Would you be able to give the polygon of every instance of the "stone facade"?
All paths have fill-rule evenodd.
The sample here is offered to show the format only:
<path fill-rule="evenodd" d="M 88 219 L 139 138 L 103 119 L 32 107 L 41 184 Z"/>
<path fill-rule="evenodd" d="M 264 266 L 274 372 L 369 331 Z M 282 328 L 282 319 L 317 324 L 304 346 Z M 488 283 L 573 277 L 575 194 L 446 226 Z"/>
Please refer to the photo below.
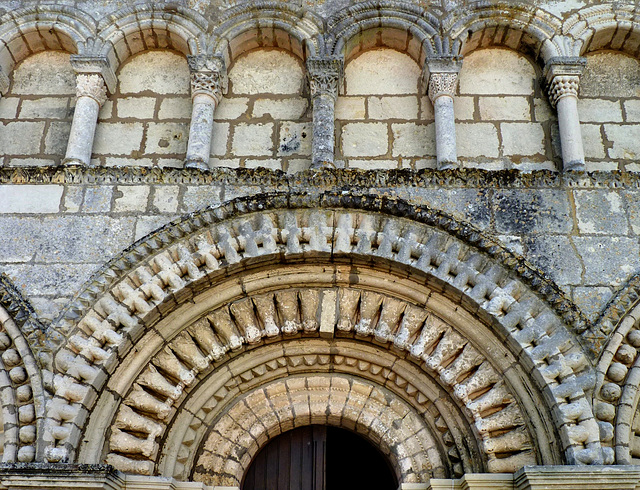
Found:
<path fill-rule="evenodd" d="M 358 432 L 383 452 L 403 489 L 640 488 L 640 205 L 640 13 L 633 3 L 574 2 L 370 1 L 247 2 L 207 1 L 138 3 L 77 1 L 71 6 L 16 0 L 0 0 L 0 396 L 3 431 L 0 488 L 238 488 L 258 451 L 281 433 L 309 424 L 332 425 Z"/>

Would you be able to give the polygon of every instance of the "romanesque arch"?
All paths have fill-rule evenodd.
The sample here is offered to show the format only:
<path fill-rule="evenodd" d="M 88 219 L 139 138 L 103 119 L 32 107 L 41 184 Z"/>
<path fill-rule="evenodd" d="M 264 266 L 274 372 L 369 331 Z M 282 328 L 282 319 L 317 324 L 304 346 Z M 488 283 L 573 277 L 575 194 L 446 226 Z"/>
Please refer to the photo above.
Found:
<path fill-rule="evenodd" d="M 293 194 L 245 198 L 197 213 L 155 232 L 109 263 L 80 294 L 55 327 L 70 339 L 56 352 L 55 365 L 61 376 L 48 411 L 44 440 L 49 461 L 111 462 L 124 471 L 193 478 L 202 458 L 235 454 L 236 469 L 224 472 L 227 484 L 237 480 L 266 438 L 258 434 L 243 447 L 212 443 L 218 436 L 206 429 L 221 421 L 242 395 L 261 391 L 284 376 L 346 375 L 377 389 L 387 390 L 414 414 L 422 414 L 422 443 L 429 461 L 400 463 L 398 474 L 407 481 L 425 481 L 429 475 L 455 476 L 469 471 L 513 471 L 526 464 L 591 463 L 602 461 L 598 429 L 585 394 L 592 387 L 593 373 L 579 346 L 580 339 L 563 325 L 577 315 L 558 291 L 536 271 L 474 229 L 443 214 L 395 200 L 328 194 L 315 198 Z M 375 439 L 383 436 L 352 417 L 344 420 Z M 293 420 L 283 417 L 277 426 L 265 426 L 263 435 L 284 430 Z M 397 461 L 416 453 L 405 436 L 406 452 L 394 455 Z M 309 404 L 308 417 L 321 415 Z"/>
<path fill-rule="evenodd" d="M 34 461 L 40 448 L 39 441 L 45 410 L 45 397 L 41 372 L 42 364 L 37 362 L 32 350 L 41 344 L 44 328 L 35 317 L 32 308 L 25 302 L 6 276 L 0 274 L 0 392 L 2 396 L 2 418 L 4 439 L 2 463 L 26 463 Z M 45 354 L 41 361 L 47 362 Z"/>

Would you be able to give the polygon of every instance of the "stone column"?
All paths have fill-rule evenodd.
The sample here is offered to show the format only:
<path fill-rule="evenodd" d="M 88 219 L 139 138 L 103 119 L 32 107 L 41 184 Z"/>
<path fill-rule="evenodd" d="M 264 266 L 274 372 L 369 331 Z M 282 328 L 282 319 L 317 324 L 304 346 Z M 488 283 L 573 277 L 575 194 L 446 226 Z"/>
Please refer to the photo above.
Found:
<path fill-rule="evenodd" d="M 568 171 L 585 171 L 584 153 L 577 104 L 578 92 L 580 77 L 586 65 L 586 58 L 566 57 L 562 58 L 553 58 L 546 64 L 544 73 L 548 86 L 549 96 L 551 103 L 557 110 L 561 146 L 562 150 L 563 170 Z"/>
<path fill-rule="evenodd" d="M 462 57 L 445 56 L 447 57 L 435 57 L 427 60 L 425 67 L 424 79 L 427 84 L 427 93 L 433 104 L 435 121 L 437 166 L 441 170 L 458 167 L 454 107 L 453 103 L 458 80 L 458 74 L 462 65 Z"/>
<path fill-rule="evenodd" d="M 112 93 L 115 87 L 115 76 L 110 68 L 106 57 L 92 57 L 76 55 L 71 57 L 71 63 L 76 73 L 76 104 L 64 162 L 82 165 L 90 165 L 93 145 L 99 110 L 107 99 L 107 88 Z"/>
<path fill-rule="evenodd" d="M 335 139 L 335 105 L 338 94 L 338 90 L 343 74 L 343 61 L 341 57 L 332 56 L 312 57 L 307 60 L 307 67 L 309 80 L 313 114 L 312 161 L 312 168 L 333 167 L 334 161 Z"/>
<path fill-rule="evenodd" d="M 208 169 L 209 165 L 214 117 L 214 112 L 222 97 L 223 91 L 226 87 L 226 74 L 223 60 L 221 57 L 206 55 L 188 56 L 188 61 L 191 72 L 191 83 L 192 113 L 185 168 L 197 168 L 203 170 Z"/>

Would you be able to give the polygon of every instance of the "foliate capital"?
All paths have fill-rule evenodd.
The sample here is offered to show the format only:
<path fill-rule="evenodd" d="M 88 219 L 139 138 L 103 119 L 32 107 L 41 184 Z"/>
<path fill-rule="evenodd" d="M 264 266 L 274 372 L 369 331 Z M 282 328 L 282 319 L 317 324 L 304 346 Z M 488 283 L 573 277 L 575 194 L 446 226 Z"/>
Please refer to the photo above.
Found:
<path fill-rule="evenodd" d="M 107 101 L 107 91 L 105 82 L 101 75 L 95 74 L 78 74 L 76 80 L 76 95 L 78 98 L 83 97 L 91 97 L 101 106 Z"/>
<path fill-rule="evenodd" d="M 214 98 L 219 103 L 227 87 L 227 79 L 224 61 L 221 56 L 207 55 L 193 55 L 187 57 L 191 73 L 191 94 L 192 98 L 200 94 L 207 95 Z"/>
<path fill-rule="evenodd" d="M 586 66 L 586 59 L 581 57 L 557 57 L 549 60 L 546 65 L 544 71 L 544 75 L 548 88 L 549 96 L 551 103 L 555 106 L 559 99 L 568 96 L 578 97 L 578 93 L 580 78 Z"/>
<path fill-rule="evenodd" d="M 462 56 L 438 56 L 428 58 L 424 66 L 423 73 L 423 80 L 426 86 L 426 91 L 433 103 L 440 96 L 445 95 L 453 97 L 457 86 L 458 74 L 462 66 Z"/>
<path fill-rule="evenodd" d="M 110 93 L 114 93 L 116 86 L 116 77 L 106 56 L 71 55 L 70 62 L 77 75 L 86 74 L 95 74 L 102 77 L 106 85 L 107 89 Z"/>
<path fill-rule="evenodd" d="M 311 97 L 314 98 L 321 95 L 327 95 L 336 100 L 338 95 L 339 85 L 341 83 L 343 75 L 343 61 L 342 57 L 334 56 L 326 56 L 324 57 L 311 57 L 307 59 L 307 68 L 310 87 Z"/>

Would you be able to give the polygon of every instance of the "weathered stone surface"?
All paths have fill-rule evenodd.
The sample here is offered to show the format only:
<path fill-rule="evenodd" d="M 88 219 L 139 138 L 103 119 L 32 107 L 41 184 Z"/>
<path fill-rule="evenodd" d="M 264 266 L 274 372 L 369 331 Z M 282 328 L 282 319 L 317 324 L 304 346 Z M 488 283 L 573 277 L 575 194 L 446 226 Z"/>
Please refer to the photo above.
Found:
<path fill-rule="evenodd" d="M 279 156 L 299 155 L 311 155 L 311 139 L 312 129 L 310 123 L 296 123 L 287 121 L 280 124 L 279 134 L 278 153 Z"/>
<path fill-rule="evenodd" d="M 121 118 L 152 119 L 155 113 L 156 99 L 155 97 L 124 97 L 119 99 L 118 98 L 116 108 L 117 117 Z"/>
<path fill-rule="evenodd" d="M 496 191 L 493 206 L 496 230 L 500 233 L 569 233 L 573 227 L 567 193 L 563 191 L 547 190 L 502 190 Z"/>
<path fill-rule="evenodd" d="M 15 69 L 13 76 L 13 82 L 11 90 L 12 94 L 39 95 L 75 95 L 76 76 L 69 62 L 69 54 L 61 51 L 45 51 L 28 57 Z"/>
<path fill-rule="evenodd" d="M 402 119 L 413 120 L 418 118 L 418 98 L 414 96 L 403 96 L 401 97 L 372 97 L 368 98 L 368 110 L 369 118 L 374 119 Z"/>
<path fill-rule="evenodd" d="M 356 120 L 365 118 L 365 97 L 338 97 L 335 108 L 335 115 L 336 119 L 347 120 Z"/>
<path fill-rule="evenodd" d="M 267 115 L 274 119 L 297 119 L 303 116 L 306 111 L 308 104 L 306 98 L 299 98 L 277 99 L 258 98 L 254 103 L 253 116 L 258 118 Z"/>
<path fill-rule="evenodd" d="M 421 125 L 413 123 L 404 123 L 400 124 L 391 124 L 393 136 L 392 156 L 396 157 L 400 156 L 405 157 L 414 157 L 435 156 L 436 152 L 436 143 L 435 124 Z"/>
<path fill-rule="evenodd" d="M 185 154 L 187 147 L 187 143 L 189 132 L 189 123 L 149 123 L 146 133 L 146 138 L 145 153 L 174 154 Z"/>
<path fill-rule="evenodd" d="M 582 311 L 593 319 L 597 314 L 601 312 L 603 308 L 612 297 L 613 295 L 611 289 L 607 287 L 575 287 L 573 290 L 573 300 L 581 306 Z"/>
<path fill-rule="evenodd" d="M 242 123 L 235 126 L 232 144 L 232 154 L 239 156 L 262 156 L 271 155 L 273 150 L 273 132 L 274 128 L 273 123 L 259 124 L 250 124 Z"/>
<path fill-rule="evenodd" d="M 119 212 L 146 211 L 148 205 L 147 201 L 150 193 L 150 187 L 142 185 L 135 185 L 131 186 L 117 186 L 115 191 L 114 208 L 114 212 Z"/>
<path fill-rule="evenodd" d="M 347 64 L 345 68 L 345 75 L 346 95 L 417 94 L 420 75 L 420 68 L 408 55 L 389 49 L 379 49 L 365 52 Z"/>
<path fill-rule="evenodd" d="M 82 208 L 82 212 L 87 213 L 106 213 L 110 211 L 112 204 L 113 188 L 109 186 L 91 186 L 86 188 Z"/>
<path fill-rule="evenodd" d="M 179 212 L 192 212 L 207 206 L 215 206 L 221 202 L 221 190 L 219 186 L 188 186 L 184 191 L 184 195 L 181 208 L 178 209 Z"/>
<path fill-rule="evenodd" d="M 640 269 L 640 252 L 637 239 L 632 239 L 624 237 L 574 237 L 573 241 L 585 267 L 585 273 L 583 279 L 583 284 L 588 285 L 619 287 L 631 274 Z"/>
<path fill-rule="evenodd" d="M 67 122 L 51 122 L 46 133 L 44 140 L 44 149 L 46 154 L 56 155 L 61 157 L 64 156 L 71 128 L 71 123 Z"/>
<path fill-rule="evenodd" d="M 499 153 L 499 146 L 497 129 L 493 124 L 485 123 L 461 123 L 456 125 L 456 129 L 458 156 L 463 157 L 498 157 Z"/>
<path fill-rule="evenodd" d="M 345 156 L 350 157 L 368 157 L 384 155 L 388 153 L 388 129 L 386 124 L 380 123 L 348 123 L 343 126 L 342 139 L 342 151 Z"/>
<path fill-rule="evenodd" d="M 129 60 L 121 67 L 118 78 L 120 92 L 125 95 L 150 91 L 159 94 L 189 94 L 189 69 L 185 58 L 177 53 L 166 50 L 142 52 Z"/>
<path fill-rule="evenodd" d="M 221 156 L 229 154 L 228 153 L 229 123 L 224 123 L 214 122 L 213 125 L 212 135 L 211 150 L 211 155 Z"/>
<path fill-rule="evenodd" d="M 21 106 L 19 117 L 21 119 L 44 119 L 48 118 L 53 119 L 63 119 L 70 116 L 70 112 L 68 108 L 69 102 L 69 98 L 47 97 L 30 100 L 23 100 Z"/>
<path fill-rule="evenodd" d="M 25 294 L 43 296 L 56 296 L 71 292 L 78 291 L 82 285 L 98 267 L 98 264 L 48 264 L 15 264 L 4 266 L 3 270 Z M 28 276 L 28 280 L 24 280 Z"/>
<path fill-rule="evenodd" d="M 0 213 L 7 214 L 55 213 L 59 212 L 61 199 L 64 187 L 55 185 L 26 185 L 20 186 L 0 185 Z"/>
<path fill-rule="evenodd" d="M 640 154 L 640 138 L 638 138 L 637 127 L 630 125 L 621 125 L 605 124 L 604 129 L 607 139 L 613 143 L 612 147 L 609 151 L 609 157 L 616 159 L 628 159 L 635 160 L 639 158 Z"/>
<path fill-rule="evenodd" d="M 587 66 L 580 82 L 580 96 L 585 97 L 640 97 L 640 63 L 635 59 L 622 53 L 610 52 L 594 52 L 587 55 Z"/>
<path fill-rule="evenodd" d="M 10 122 L 0 125 L 0 146 L 4 154 L 21 154 L 28 155 L 41 153 L 40 148 L 41 140 L 44 134 L 45 122 Z"/>
<path fill-rule="evenodd" d="M 551 236 L 540 235 L 525 238 L 524 245 L 526 250 L 525 255 L 528 260 L 547 274 L 553 281 L 562 286 L 580 284 L 582 279 L 583 267 L 570 240 L 564 236 Z"/>
<path fill-rule="evenodd" d="M 525 97 L 479 97 L 479 104 L 480 116 L 482 120 L 522 120 L 529 121 L 531 118 L 531 112 L 529 104 L 529 100 Z"/>
<path fill-rule="evenodd" d="M 298 60 L 290 54 L 282 50 L 272 50 L 260 52 L 256 51 L 248 53 L 238 59 L 229 72 L 230 88 L 233 94 L 249 95 L 265 93 L 278 94 L 295 94 L 301 92 L 304 76 L 302 68 Z"/>
<path fill-rule="evenodd" d="M 153 190 L 152 206 L 160 213 L 176 213 L 179 202 L 179 196 L 180 188 L 177 186 L 156 186 Z"/>
<path fill-rule="evenodd" d="M 110 123 L 100 122 L 97 126 L 93 149 L 94 154 L 130 155 L 135 151 L 139 151 L 143 135 L 143 125 L 140 123 Z"/>
<path fill-rule="evenodd" d="M 230 119 L 236 119 L 243 115 L 247 111 L 249 99 L 244 97 L 223 97 L 214 114 L 215 119 L 219 119 L 223 120 Z"/>
<path fill-rule="evenodd" d="M 581 122 L 621 122 L 623 121 L 620 101 L 614 101 L 598 99 L 578 99 L 578 109 Z"/>
<path fill-rule="evenodd" d="M 605 149 L 603 144 L 601 130 L 601 126 L 593 124 L 581 124 L 581 129 L 584 152 L 586 158 L 596 158 L 601 159 L 606 157 Z"/>
<path fill-rule="evenodd" d="M 545 154 L 544 131 L 541 125 L 534 123 L 502 123 L 500 126 L 502 137 L 503 150 L 505 155 L 526 155 L 528 156 Z"/>
<path fill-rule="evenodd" d="M 464 95 L 471 94 L 481 94 L 494 95 L 498 94 L 519 95 L 531 95 L 533 91 L 533 82 L 536 77 L 533 67 L 529 61 L 523 56 L 514 51 L 503 49 L 487 49 L 473 52 L 465 58 L 459 78 L 460 93 Z"/>
<path fill-rule="evenodd" d="M 191 101 L 189 97 L 173 97 L 169 98 L 166 98 L 161 101 L 158 116 L 159 119 L 190 119 L 191 115 L 192 107 Z"/>
<path fill-rule="evenodd" d="M 574 194 L 578 227 L 579 231 L 586 234 L 609 234 L 626 235 L 628 232 L 628 224 L 623 200 L 620 194 L 614 191 L 575 191 Z"/>

